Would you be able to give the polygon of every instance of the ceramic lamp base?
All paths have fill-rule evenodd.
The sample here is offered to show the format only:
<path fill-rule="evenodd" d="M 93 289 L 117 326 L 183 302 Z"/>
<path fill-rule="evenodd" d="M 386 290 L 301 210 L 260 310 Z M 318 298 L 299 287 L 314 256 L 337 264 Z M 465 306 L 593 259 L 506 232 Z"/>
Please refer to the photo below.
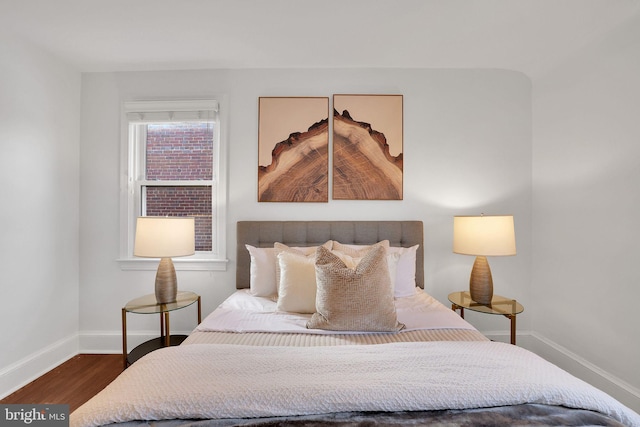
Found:
<path fill-rule="evenodd" d="M 471 299 L 476 302 L 483 305 L 491 305 L 493 294 L 493 284 L 491 272 L 486 256 L 477 256 L 474 263 L 470 278 L 470 289 Z"/>
<path fill-rule="evenodd" d="M 159 304 L 171 303 L 176 301 L 177 293 L 177 278 L 174 266 L 172 262 L 171 258 L 162 258 L 158 267 L 156 276 L 155 287 L 155 293 L 156 299 Z"/>

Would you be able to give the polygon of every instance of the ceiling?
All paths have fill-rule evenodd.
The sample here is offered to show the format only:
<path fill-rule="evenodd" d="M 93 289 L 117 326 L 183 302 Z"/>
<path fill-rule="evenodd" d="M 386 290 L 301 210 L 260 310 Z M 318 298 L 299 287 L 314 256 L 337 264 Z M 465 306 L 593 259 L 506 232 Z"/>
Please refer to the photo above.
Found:
<path fill-rule="evenodd" d="M 0 24 L 5 36 L 26 40 L 48 51 L 82 71 L 111 71 L 228 68 L 499 68 L 521 71 L 531 76 L 544 71 L 555 62 L 586 44 L 606 35 L 609 31 L 640 12 L 640 0 L 0 0 Z"/>

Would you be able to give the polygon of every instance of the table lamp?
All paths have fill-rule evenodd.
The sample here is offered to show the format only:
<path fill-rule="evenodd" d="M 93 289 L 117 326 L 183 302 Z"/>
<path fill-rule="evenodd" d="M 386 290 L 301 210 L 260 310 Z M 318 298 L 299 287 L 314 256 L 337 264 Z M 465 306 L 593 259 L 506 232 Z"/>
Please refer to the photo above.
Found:
<path fill-rule="evenodd" d="M 134 255 L 140 257 L 161 258 L 156 274 L 155 287 L 155 294 L 158 304 L 175 302 L 177 294 L 177 279 L 175 269 L 171 258 L 191 255 L 195 254 L 195 229 L 194 218 L 188 217 L 137 217 L 134 250 Z"/>
<path fill-rule="evenodd" d="M 453 243 L 453 253 L 476 256 L 470 278 L 470 289 L 471 299 L 482 305 L 490 305 L 493 295 L 493 282 L 490 268 L 486 256 L 507 256 L 516 255 L 515 233 L 513 216 L 509 215 L 499 216 L 454 216 Z"/>

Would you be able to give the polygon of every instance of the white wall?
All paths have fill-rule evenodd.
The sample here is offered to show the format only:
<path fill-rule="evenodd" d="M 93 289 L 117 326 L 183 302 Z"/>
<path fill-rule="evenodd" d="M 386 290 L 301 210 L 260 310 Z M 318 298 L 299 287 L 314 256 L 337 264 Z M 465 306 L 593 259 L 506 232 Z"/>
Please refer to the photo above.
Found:
<path fill-rule="evenodd" d="M 238 220 L 259 219 L 417 219 L 425 222 L 426 289 L 446 304 L 448 293 L 467 288 L 473 258 L 451 254 L 452 215 L 513 213 L 516 217 L 518 256 L 491 259 L 497 293 L 515 297 L 527 305 L 529 300 L 531 183 L 531 81 L 520 73 L 497 70 L 400 70 L 325 69 L 321 70 L 212 70 L 181 72 L 85 73 L 82 80 L 81 215 L 80 333 L 82 351 L 120 351 L 120 309 L 129 299 L 152 292 L 154 271 L 121 271 L 117 264 L 118 250 L 120 107 L 123 100 L 201 98 L 218 94 L 227 95 L 229 100 L 229 133 L 228 270 L 224 272 L 178 271 L 179 288 L 198 292 L 203 298 L 203 313 L 209 313 L 234 290 L 235 268 L 235 225 Z M 335 93 L 395 93 L 404 95 L 404 201 L 331 201 L 325 204 L 257 203 L 257 108 L 259 96 L 330 96 Z M 128 315 L 132 343 L 157 333 L 158 321 L 155 316 Z M 484 331 L 497 331 L 499 339 L 508 340 L 508 321 L 502 317 L 470 316 L 470 320 Z M 172 329 L 188 332 L 195 326 L 195 310 L 187 309 L 172 314 Z M 519 318 L 519 330 L 529 330 L 528 313 Z"/>
<path fill-rule="evenodd" d="M 605 39 L 586 47 L 534 82 L 533 115 L 534 129 L 533 150 L 533 274 L 531 298 L 535 311 L 531 317 L 531 327 L 541 337 L 555 343 L 555 352 L 549 351 L 550 358 L 579 354 L 583 365 L 575 365 L 573 370 L 598 367 L 620 387 L 628 389 L 629 395 L 618 395 L 620 399 L 640 412 L 640 334 L 638 330 L 637 303 L 640 299 L 640 270 L 637 266 L 640 255 L 640 166 L 640 18 L 636 16 Z"/>
<path fill-rule="evenodd" d="M 80 74 L 40 50 L 6 37 L 0 32 L 0 168 L 2 183 L 0 190 L 0 267 L 2 271 L 0 282 L 2 306 L 0 313 L 0 396 L 76 354 L 78 349 L 79 258 L 79 185 Z"/>
<path fill-rule="evenodd" d="M 200 98 L 223 94 L 229 98 L 228 270 L 224 272 L 178 271 L 180 287 L 201 293 L 205 315 L 234 290 L 235 222 L 248 219 L 419 219 L 425 221 L 425 289 L 445 304 L 449 292 L 466 288 L 473 258 L 451 254 L 452 215 L 511 213 L 516 217 L 518 256 L 490 259 L 497 293 L 517 298 L 526 308 L 518 320 L 521 343 L 611 392 L 636 410 L 640 377 L 635 367 L 640 352 L 632 314 L 639 291 L 633 262 L 638 252 L 634 212 L 638 211 L 638 113 L 638 32 L 631 23 L 609 39 L 592 46 L 535 82 L 533 95 L 530 79 L 519 73 L 500 70 L 379 70 L 365 69 L 279 70 L 209 70 L 182 72 L 77 73 L 34 48 L 6 40 L 0 45 L 0 140 L 6 156 L 0 157 L 3 178 L 0 212 L 4 224 L 11 223 L 1 242 L 2 268 L 8 271 L 0 286 L 11 303 L 0 314 L 1 342 L 11 342 L 11 351 L 0 351 L 0 396 L 75 352 L 121 352 L 120 309 L 128 300 L 153 291 L 153 271 L 121 271 L 116 262 L 119 253 L 120 107 L 126 100 Z M 398 93 L 404 95 L 405 200 L 401 201 L 331 201 L 326 204 L 272 204 L 256 202 L 257 128 L 257 100 L 259 96 L 330 96 L 335 93 Z M 467 313 L 468 320 L 495 339 L 508 341 L 507 319 Z M 131 345 L 157 333 L 157 317 L 129 315 Z M 195 309 L 186 309 L 172 315 L 173 330 L 189 332 L 195 324 Z"/>

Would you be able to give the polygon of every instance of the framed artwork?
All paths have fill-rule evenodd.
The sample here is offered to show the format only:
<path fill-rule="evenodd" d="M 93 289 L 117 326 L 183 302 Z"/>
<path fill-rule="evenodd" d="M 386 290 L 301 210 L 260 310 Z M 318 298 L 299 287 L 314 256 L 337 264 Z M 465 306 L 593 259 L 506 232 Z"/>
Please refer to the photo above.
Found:
<path fill-rule="evenodd" d="M 258 202 L 328 202 L 328 149 L 329 133 L 328 129 L 329 97 L 259 97 L 259 121 L 258 138 L 259 154 L 258 177 Z"/>
<path fill-rule="evenodd" d="M 334 114 L 333 119 L 333 185 L 332 198 L 338 200 L 402 200 L 403 196 L 403 95 L 333 95 Z"/>

